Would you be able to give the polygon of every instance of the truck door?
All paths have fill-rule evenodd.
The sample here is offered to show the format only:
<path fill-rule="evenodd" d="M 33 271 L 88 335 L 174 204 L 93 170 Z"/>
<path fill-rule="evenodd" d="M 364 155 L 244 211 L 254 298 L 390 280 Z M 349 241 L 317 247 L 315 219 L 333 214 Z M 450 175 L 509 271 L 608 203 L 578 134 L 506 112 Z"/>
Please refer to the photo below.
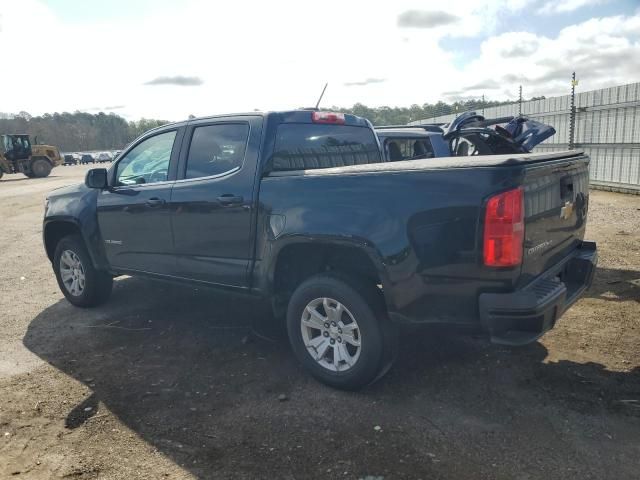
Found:
<path fill-rule="evenodd" d="M 169 205 L 171 190 L 174 183 L 181 136 L 184 129 L 176 128 L 148 136 L 124 154 L 113 167 L 112 188 L 99 192 L 97 202 L 98 222 L 109 262 L 114 269 L 125 271 L 129 270 L 160 274 L 175 274 L 175 265 Z"/>
<path fill-rule="evenodd" d="M 196 121 L 188 126 L 178 168 L 178 178 L 173 189 L 171 199 L 172 221 L 178 276 L 210 283 L 243 288 L 248 287 L 249 269 L 253 255 L 254 193 L 263 117 L 240 116 Z"/>

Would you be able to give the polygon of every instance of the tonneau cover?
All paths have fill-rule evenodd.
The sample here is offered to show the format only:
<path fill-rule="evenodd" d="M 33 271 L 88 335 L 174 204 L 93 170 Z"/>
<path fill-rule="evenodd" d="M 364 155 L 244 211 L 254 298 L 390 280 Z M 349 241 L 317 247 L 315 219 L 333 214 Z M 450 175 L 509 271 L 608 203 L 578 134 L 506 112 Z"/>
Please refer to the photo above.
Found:
<path fill-rule="evenodd" d="M 312 175 L 331 175 L 365 173 L 413 171 L 445 169 L 466 168 L 508 167 L 517 165 L 579 157 L 584 156 L 584 152 L 579 150 L 522 154 L 492 155 L 460 157 L 444 157 L 438 158 L 377 163 L 330 168 L 303 170 L 280 171 L 270 172 L 269 177 Z"/>

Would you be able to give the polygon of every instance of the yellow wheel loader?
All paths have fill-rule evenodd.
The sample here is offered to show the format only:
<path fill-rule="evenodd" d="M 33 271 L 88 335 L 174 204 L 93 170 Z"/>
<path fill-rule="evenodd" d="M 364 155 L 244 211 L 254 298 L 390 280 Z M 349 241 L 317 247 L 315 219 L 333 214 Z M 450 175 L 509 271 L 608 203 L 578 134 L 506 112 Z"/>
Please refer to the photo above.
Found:
<path fill-rule="evenodd" d="M 30 178 L 41 178 L 49 175 L 53 167 L 63 164 L 63 159 L 58 148 L 53 146 L 45 145 L 32 144 L 29 135 L 23 134 L 8 134 L 0 136 L 0 179 L 4 173 L 22 173 Z"/>

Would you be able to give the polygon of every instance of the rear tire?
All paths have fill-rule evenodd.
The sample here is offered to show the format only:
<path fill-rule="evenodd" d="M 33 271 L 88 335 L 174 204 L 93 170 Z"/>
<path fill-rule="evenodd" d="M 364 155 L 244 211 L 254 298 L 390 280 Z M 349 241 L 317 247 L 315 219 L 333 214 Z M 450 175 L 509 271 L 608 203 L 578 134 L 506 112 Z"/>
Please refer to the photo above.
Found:
<path fill-rule="evenodd" d="M 391 362 L 389 352 L 393 350 L 395 339 L 392 326 L 386 317 L 375 286 L 369 286 L 359 280 L 337 274 L 319 274 L 308 279 L 297 288 L 290 299 L 287 312 L 287 328 L 290 342 L 295 355 L 305 368 L 318 380 L 332 387 L 348 390 L 358 389 L 380 378 L 388 369 Z"/>
<path fill-rule="evenodd" d="M 50 173 L 52 169 L 51 163 L 47 160 L 43 158 L 37 158 L 32 161 L 30 167 L 30 171 L 33 177 L 38 178 L 42 178 L 47 177 Z"/>
<path fill-rule="evenodd" d="M 105 302 L 111 294 L 113 280 L 110 274 L 95 268 L 83 241 L 79 235 L 69 235 L 62 238 L 58 243 L 55 250 L 53 261 L 53 267 L 60 289 L 70 303 L 80 307 L 95 307 Z"/>

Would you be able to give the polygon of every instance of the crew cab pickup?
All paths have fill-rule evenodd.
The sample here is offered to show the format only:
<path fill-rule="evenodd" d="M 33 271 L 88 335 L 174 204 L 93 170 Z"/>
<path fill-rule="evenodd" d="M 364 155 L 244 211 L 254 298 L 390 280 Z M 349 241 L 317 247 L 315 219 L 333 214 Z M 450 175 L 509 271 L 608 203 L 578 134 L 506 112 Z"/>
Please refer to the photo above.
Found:
<path fill-rule="evenodd" d="M 596 267 L 596 244 L 583 240 L 589 202 L 588 158 L 581 152 L 531 153 L 385 162 L 377 136 L 368 120 L 338 113 L 301 110 L 296 111 L 217 116 L 171 124 L 149 131 L 133 142 L 108 169 L 89 169 L 84 184 L 55 190 L 47 198 L 43 224 L 44 245 L 62 292 L 73 305 L 90 308 L 108 300 L 113 278 L 126 273 L 222 288 L 269 300 L 278 319 L 284 315 L 292 348 L 299 361 L 318 379 L 337 388 L 358 388 L 381 376 L 391 364 L 398 340 L 397 322 L 454 324 L 481 328 L 497 343 L 524 344 L 540 338 L 590 285 Z"/>

